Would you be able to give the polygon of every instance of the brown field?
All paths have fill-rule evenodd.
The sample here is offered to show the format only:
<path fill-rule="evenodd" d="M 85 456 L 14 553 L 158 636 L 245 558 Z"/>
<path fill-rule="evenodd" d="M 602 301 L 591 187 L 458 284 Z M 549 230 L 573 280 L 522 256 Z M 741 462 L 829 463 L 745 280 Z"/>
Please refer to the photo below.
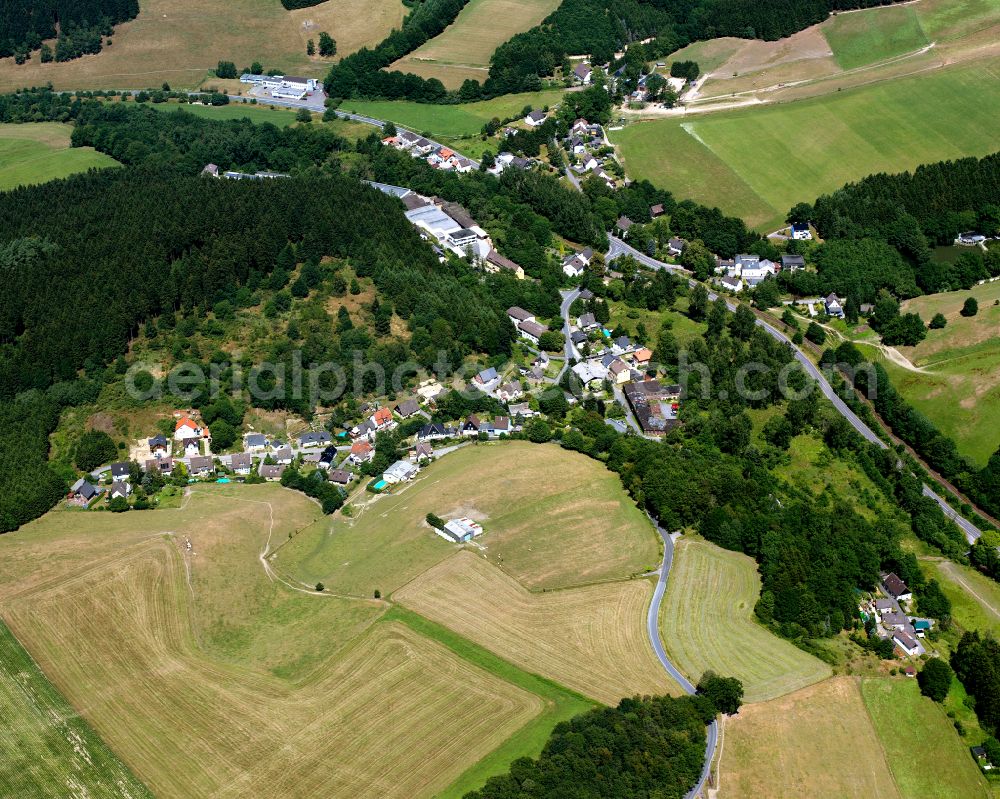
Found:
<path fill-rule="evenodd" d="M 468 446 L 430 465 L 410 484 L 389 494 L 357 503 L 355 518 L 323 519 L 281 548 L 275 557 L 275 568 L 309 585 L 321 580 L 331 591 L 368 597 L 377 587 L 385 596 L 453 553 L 456 547 L 436 535 L 424 519 L 431 512 L 445 519 L 463 515 L 481 520 L 486 532 L 478 541 L 491 561 L 530 589 L 558 588 L 590 582 L 625 578 L 654 569 L 659 563 L 659 542 L 647 519 L 626 496 L 617 477 L 594 460 L 554 445 L 545 447 L 520 441 Z"/>
<path fill-rule="evenodd" d="M 881 744 L 861 696 L 857 680 L 839 676 L 781 698 L 762 703 L 744 706 L 737 716 L 726 718 L 720 763 L 718 768 L 720 796 L 756 799 L 760 797 L 798 799 L 837 797 L 841 799 L 899 799 L 901 795 L 893 779 Z"/>
<path fill-rule="evenodd" d="M 102 53 L 59 64 L 41 64 L 36 53 L 26 65 L 16 66 L 11 58 L 0 60 L 0 92 L 51 82 L 56 89 L 112 89 L 157 87 L 166 80 L 174 88 L 196 88 L 221 59 L 234 61 L 238 70 L 256 60 L 287 73 L 323 77 L 330 62 L 306 56 L 306 41 L 325 29 L 337 41 L 339 57 L 367 45 L 374 45 L 402 22 L 405 8 L 399 0 L 331 0 L 312 7 L 287 12 L 277 0 L 230 0 L 224 4 L 207 0 L 141 0 L 139 17 L 116 28 L 111 47 L 105 47 Z"/>
<path fill-rule="evenodd" d="M 536 26 L 559 5 L 558 0 L 472 0 L 445 31 L 393 65 L 392 68 L 414 73 L 426 78 L 438 78 L 449 89 L 458 88 L 465 79 L 471 78 L 482 82 L 486 79 L 491 56 L 496 48 L 516 34 Z"/>
<path fill-rule="evenodd" d="M 647 693 L 679 693 L 680 688 L 669 679 L 650 648 L 643 625 L 652 590 L 651 582 L 643 580 L 532 594 L 476 554 L 459 552 L 397 591 L 394 598 L 404 605 L 448 627 L 530 672 L 537 673 L 602 702 L 614 704 L 622 697 Z"/>
<path fill-rule="evenodd" d="M 274 486 L 215 489 L 192 500 L 183 510 L 120 514 L 55 512 L 0 541 L 0 613 L 58 689 L 157 796 L 302 796 L 321 792 L 338 798 L 434 795 L 542 711 L 542 700 L 460 659 L 440 645 L 395 622 L 372 623 L 380 603 L 340 600 L 291 590 L 268 579 L 257 557 L 271 531 L 270 512 L 276 513 L 275 536 L 316 517 L 316 507 L 306 499 Z"/>

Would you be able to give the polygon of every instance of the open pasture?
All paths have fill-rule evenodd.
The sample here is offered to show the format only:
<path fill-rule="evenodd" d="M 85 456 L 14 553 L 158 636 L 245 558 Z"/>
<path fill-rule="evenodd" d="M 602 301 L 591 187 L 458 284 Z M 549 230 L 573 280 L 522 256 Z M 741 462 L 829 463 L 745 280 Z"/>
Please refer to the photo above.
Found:
<path fill-rule="evenodd" d="M 828 677 L 832 671 L 826 664 L 773 634 L 753 620 L 752 613 L 760 592 L 760 581 L 754 561 L 746 555 L 722 549 L 706 541 L 683 538 L 676 547 L 665 600 L 661 610 L 660 627 L 667 652 L 673 661 L 694 684 L 708 668 L 724 675 L 737 677 L 743 682 L 746 702 L 758 702 L 786 694 Z"/>
<path fill-rule="evenodd" d="M 610 705 L 623 697 L 648 693 L 679 693 L 680 688 L 669 679 L 650 648 L 644 628 L 645 613 L 652 594 L 651 582 L 643 580 L 532 594 L 481 557 L 468 551 L 457 553 L 396 592 L 395 598 L 399 603 L 459 633 L 527 671 L 537 673 L 571 689 Z"/>
<path fill-rule="evenodd" d="M 378 603 L 349 603 L 360 610 L 360 619 L 345 610 L 344 601 L 298 592 L 270 581 L 257 557 L 270 534 L 281 535 L 319 515 L 312 502 L 275 485 L 212 490 L 212 496 L 191 498 L 184 509 L 131 514 L 53 513 L 0 542 L 5 568 L 0 589 L 0 612 L 60 691 L 157 796 L 297 796 L 320 792 L 337 797 L 434 796 L 543 711 L 542 699 L 397 622 L 372 623 L 363 610 Z M 52 567 L 37 577 L 38 554 L 53 552 Z M 281 512 L 273 529 L 269 519 L 274 511 Z"/>
<path fill-rule="evenodd" d="M 725 719 L 723 751 L 718 769 L 720 794 L 741 799 L 828 799 L 833 796 L 842 799 L 903 799 L 889 768 L 881 743 L 862 700 L 857 680 L 838 676 L 781 698 L 742 707 L 738 715 Z"/>
<path fill-rule="evenodd" d="M 64 177 L 93 168 L 117 166 L 118 162 L 109 156 L 89 148 L 70 148 L 71 126 L 47 121 L 46 123 L 0 124 L 0 191 L 15 188 L 22 185 L 33 185 Z"/>
<path fill-rule="evenodd" d="M 942 707 L 920 693 L 916 680 L 864 679 L 861 684 L 861 693 L 879 736 L 900 793 L 904 799 L 969 799 L 991 796 L 991 791 Z"/>
<path fill-rule="evenodd" d="M 166 80 L 174 88 L 197 88 L 221 59 L 233 61 L 238 70 L 258 60 L 267 69 L 278 69 L 285 73 L 324 77 L 331 62 L 306 56 L 306 41 L 325 29 L 337 42 L 339 57 L 376 43 L 401 24 L 406 8 L 399 0 L 330 0 L 311 7 L 288 12 L 278 0 L 231 0 L 221 3 L 205 0 L 141 0 L 138 18 L 116 27 L 111 46 L 106 46 L 101 53 L 62 63 L 41 64 L 37 52 L 26 65 L 15 66 L 12 58 L 0 60 L 0 91 L 10 91 L 22 86 L 40 86 L 50 81 L 56 89 L 94 89 L 157 88 Z"/>
<path fill-rule="evenodd" d="M 820 26 L 833 52 L 838 65 L 844 69 L 852 69 L 915 51 L 928 44 L 928 40 L 921 26 L 916 5 L 901 5 L 870 9 L 865 13 L 838 14 Z"/>
<path fill-rule="evenodd" d="M 559 6 L 559 0 L 471 0 L 462 10 L 454 22 L 443 32 L 407 56 L 394 63 L 390 68 L 414 73 L 426 78 L 438 78 L 448 89 L 457 89 L 468 77 L 482 82 L 487 78 L 490 59 L 496 48 L 518 33 L 525 31 L 537 25 Z"/>
<path fill-rule="evenodd" d="M 355 518 L 322 519 L 281 548 L 275 559 L 275 568 L 310 586 L 320 581 L 336 593 L 370 597 L 377 587 L 385 596 L 453 553 L 456 547 L 438 536 L 424 519 L 429 512 L 443 518 L 469 516 L 481 520 L 486 533 L 477 540 L 489 558 L 524 585 L 536 590 L 626 577 L 655 567 L 659 557 L 659 543 L 648 521 L 627 497 L 617 477 L 597 462 L 555 446 L 542 446 L 521 442 L 467 446 L 430 465 L 412 483 L 356 506 Z"/>
<path fill-rule="evenodd" d="M 1000 60 L 989 58 L 908 78 L 901 78 L 806 100 L 691 116 L 638 122 L 611 136 L 620 147 L 629 173 L 633 178 L 646 178 L 660 186 L 742 218 L 761 229 L 773 230 L 796 201 L 812 202 L 818 196 L 872 173 L 902 171 L 942 159 L 986 155 L 996 148 L 995 131 L 1000 124 Z M 935 114 L 927 115 L 926 107 L 935 107 Z"/>
<path fill-rule="evenodd" d="M 882 361 L 896 389 L 943 432 L 954 440 L 962 453 L 981 467 L 1000 446 L 1000 341 L 996 338 L 1000 325 L 1000 281 L 974 287 L 971 291 L 950 292 L 915 298 L 904 303 L 904 312 L 918 312 L 926 324 L 937 313 L 944 313 L 948 326 L 939 330 L 929 330 L 926 339 L 916 346 L 899 348 L 903 355 L 926 371 L 916 372 L 904 369 L 888 361 Z M 980 309 L 977 316 L 966 318 L 959 313 L 968 296 L 976 297 Z"/>

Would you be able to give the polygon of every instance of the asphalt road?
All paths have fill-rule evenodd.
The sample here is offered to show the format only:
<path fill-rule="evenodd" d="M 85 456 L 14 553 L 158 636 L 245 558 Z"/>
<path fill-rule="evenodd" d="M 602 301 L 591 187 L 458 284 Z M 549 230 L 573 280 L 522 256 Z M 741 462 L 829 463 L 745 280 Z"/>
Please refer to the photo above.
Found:
<path fill-rule="evenodd" d="M 564 373 L 570 366 L 570 360 L 578 358 L 578 354 L 574 345 L 571 340 L 570 308 L 572 304 L 578 297 L 580 293 L 580 289 L 578 287 L 571 290 L 563 290 L 560 292 L 563 299 L 561 304 L 560 313 L 563 320 L 563 332 L 565 340 L 564 349 L 564 363 L 562 368 L 555 381 L 558 384 L 562 379 Z"/>
<path fill-rule="evenodd" d="M 664 553 L 658 580 L 647 615 L 647 633 L 654 650 L 663 667 L 688 695 L 696 694 L 696 688 L 672 663 L 667 656 L 663 646 L 658 624 L 659 613 L 672 563 L 674 545 L 669 533 L 656 522 L 652 520 L 664 544 Z M 696 785 L 686 794 L 686 799 L 693 799 L 700 795 L 708 779 L 718 740 L 718 722 L 713 720 L 707 729 L 706 749 L 703 770 Z"/>
<path fill-rule="evenodd" d="M 757 318 L 756 323 L 775 339 L 784 343 L 792 349 L 796 359 L 810 376 L 816 381 L 824 395 L 859 434 L 869 441 L 883 448 L 887 446 L 843 401 L 835 392 L 827 379 L 811 360 L 782 332 L 763 320 Z M 606 260 L 625 255 L 630 255 L 648 268 L 657 269 L 665 269 L 675 272 L 687 272 L 683 268 L 656 260 L 645 255 L 618 238 L 610 236 L 611 246 Z M 940 496 L 924 483 L 922 489 L 924 495 L 933 499 L 937 502 L 946 516 L 954 521 L 963 532 L 970 544 L 975 542 L 981 535 L 981 531 L 971 522 L 960 515 Z M 736 308 L 736 303 L 726 298 L 727 307 L 733 312 Z M 714 301 L 718 295 L 710 291 L 709 298 Z M 689 283 L 693 287 L 697 282 L 690 278 Z"/>

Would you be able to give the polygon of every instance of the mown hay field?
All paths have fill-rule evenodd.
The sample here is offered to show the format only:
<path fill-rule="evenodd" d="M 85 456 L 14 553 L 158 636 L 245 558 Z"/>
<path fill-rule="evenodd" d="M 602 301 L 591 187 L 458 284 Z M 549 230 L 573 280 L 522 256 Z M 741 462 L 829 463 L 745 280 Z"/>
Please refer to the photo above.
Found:
<path fill-rule="evenodd" d="M 0 60 L 0 92 L 51 82 L 56 89 L 93 89 L 158 88 L 166 80 L 174 89 L 198 87 L 221 60 L 234 61 L 238 70 L 258 60 L 267 69 L 279 69 L 285 74 L 301 74 L 323 78 L 332 62 L 306 56 L 307 41 L 325 30 L 337 41 L 339 57 L 380 41 L 394 28 L 401 24 L 406 8 L 399 0 L 330 0 L 311 7 L 288 12 L 278 0 L 232 0 L 222 3 L 205 0 L 141 0 L 138 18 L 116 27 L 111 44 L 100 53 L 67 62 L 41 64 L 37 52 L 26 65 L 16 66 L 11 58 Z"/>
<path fill-rule="evenodd" d="M 866 9 L 867 13 L 838 14 L 820 26 L 833 52 L 838 65 L 844 69 L 852 69 L 915 51 L 929 44 L 923 29 L 915 5 Z"/>
<path fill-rule="evenodd" d="M 559 6 L 559 0 L 471 0 L 462 10 L 454 22 L 443 32 L 407 56 L 394 63 L 391 68 L 420 75 L 426 78 L 438 78 L 448 89 L 456 89 L 468 78 L 485 82 L 491 57 L 496 48 L 518 33 L 525 31 L 537 25 Z"/>
<path fill-rule="evenodd" d="M 184 509 L 123 514 L 55 512 L 0 542 L 5 569 L 0 582 L 0 612 L 55 686 L 157 796 L 298 796 L 313 793 L 347 797 L 424 796 L 438 793 L 544 711 L 542 699 L 397 622 L 375 622 L 380 605 L 298 592 L 268 579 L 258 558 L 269 536 L 280 536 L 315 519 L 319 511 L 306 498 L 275 486 L 209 489 L 189 499 Z"/>
<path fill-rule="evenodd" d="M 777 699 L 742 707 L 739 714 L 725 719 L 721 759 L 718 768 L 720 794 L 740 799 L 828 799 L 833 796 L 842 799 L 902 799 L 889 767 L 884 750 L 861 697 L 858 682 L 852 678 L 836 677 Z"/>
<path fill-rule="evenodd" d="M 679 694 L 680 688 L 669 679 L 653 653 L 646 636 L 644 619 L 653 588 L 648 579 L 532 594 L 481 557 L 466 551 L 457 553 L 396 592 L 395 599 L 403 605 L 456 632 L 522 668 L 605 703 L 616 704 L 620 698 L 637 694 Z"/>
<path fill-rule="evenodd" d="M 91 148 L 71 148 L 70 139 L 72 128 L 67 124 L 51 123 L 0 124 L 0 192 L 20 186 L 38 184 L 94 168 L 119 166 L 116 160 Z"/>
<path fill-rule="evenodd" d="M 942 707 L 921 694 L 915 680 L 864 679 L 861 683 L 861 693 L 879 735 L 895 780 L 904 799 L 971 799 L 991 796 L 992 792 Z"/>
<path fill-rule="evenodd" d="M 832 673 L 828 665 L 773 634 L 753 620 L 753 609 L 760 592 L 760 579 L 754 561 L 746 555 L 725 550 L 705 541 L 682 539 L 677 544 L 659 623 L 668 655 L 694 684 L 707 669 L 738 678 L 743 682 L 746 702 L 759 702 L 789 693 L 828 677 Z"/>
<path fill-rule="evenodd" d="M 468 446 L 430 465 L 410 484 L 356 506 L 353 518 L 323 519 L 282 547 L 274 560 L 276 569 L 308 585 L 322 582 L 332 592 L 368 597 L 378 588 L 385 596 L 453 553 L 456 546 L 440 538 L 424 520 L 429 512 L 445 519 L 468 515 L 481 521 L 486 533 L 477 540 L 491 560 L 531 590 L 626 578 L 657 567 L 660 546 L 651 525 L 625 493 L 618 478 L 592 459 L 556 446 L 539 446 L 522 441 Z"/>
<path fill-rule="evenodd" d="M 93 799 L 144 799 L 152 796 L 146 788 L 59 694 L 6 627 L 0 621 L 0 719 L 0 797 L 43 797 L 84 796 Z"/>

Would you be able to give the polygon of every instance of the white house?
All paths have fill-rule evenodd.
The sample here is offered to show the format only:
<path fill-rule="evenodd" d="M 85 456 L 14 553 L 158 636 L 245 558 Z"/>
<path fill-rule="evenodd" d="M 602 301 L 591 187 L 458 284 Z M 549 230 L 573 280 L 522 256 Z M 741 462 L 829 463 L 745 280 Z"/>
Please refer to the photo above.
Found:
<path fill-rule="evenodd" d="M 206 429 L 199 425 L 190 418 L 185 416 L 180 418 L 175 425 L 174 440 L 181 441 L 188 438 L 200 438 L 205 435 Z"/>
<path fill-rule="evenodd" d="M 469 541 L 483 533 L 483 529 L 481 525 L 469 518 L 465 517 L 461 517 L 446 522 L 442 531 L 435 528 L 438 534 L 450 541 L 457 543 Z"/>
<path fill-rule="evenodd" d="M 583 62 L 574 67 L 573 74 L 576 80 L 582 85 L 589 85 L 592 80 L 593 71 L 590 65 L 585 62 Z"/>
<path fill-rule="evenodd" d="M 547 328 L 539 323 L 534 321 L 522 321 L 517 326 L 521 336 L 530 341 L 537 346 L 539 344 L 541 336 L 547 332 Z"/>
<path fill-rule="evenodd" d="M 545 112 L 540 110 L 536 110 L 531 112 L 524 118 L 524 122 L 530 127 L 538 127 L 544 124 L 547 116 Z"/>
<path fill-rule="evenodd" d="M 392 464 L 383 474 L 383 478 L 386 482 L 393 483 L 397 483 L 411 480 L 415 477 L 419 470 L 416 464 L 409 461 L 400 460 Z"/>

